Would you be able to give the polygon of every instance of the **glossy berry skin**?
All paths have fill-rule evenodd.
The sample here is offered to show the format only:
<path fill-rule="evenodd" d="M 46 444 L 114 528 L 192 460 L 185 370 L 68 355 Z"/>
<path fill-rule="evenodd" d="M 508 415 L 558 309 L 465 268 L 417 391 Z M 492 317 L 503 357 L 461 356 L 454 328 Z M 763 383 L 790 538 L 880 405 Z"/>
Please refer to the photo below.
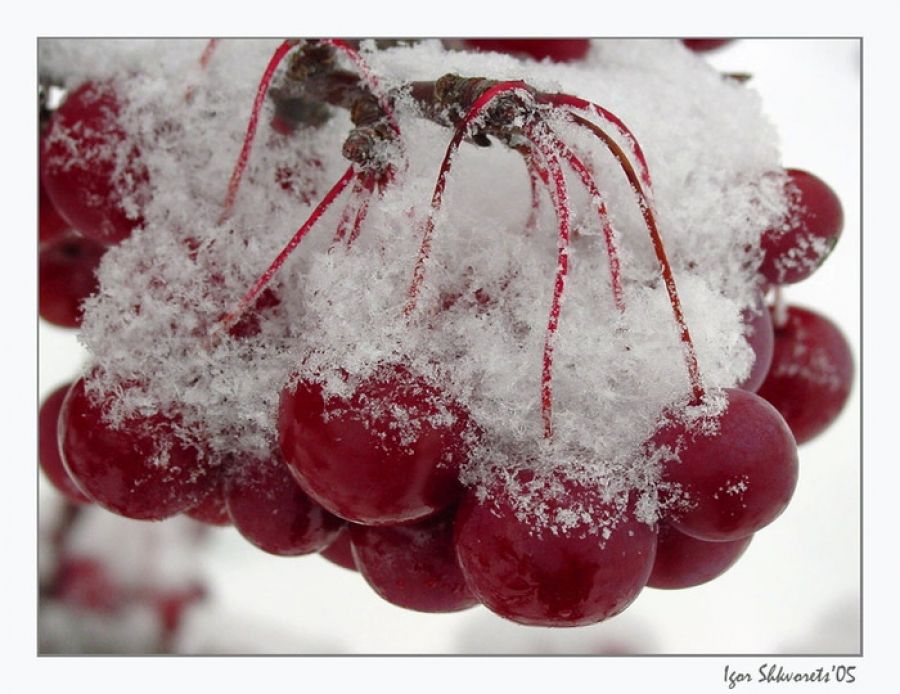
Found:
<path fill-rule="evenodd" d="M 737 540 L 724 542 L 709 542 L 696 539 L 677 531 L 667 523 L 660 523 L 656 556 L 652 572 L 647 584 L 650 587 L 662 589 L 680 589 L 692 587 L 711 581 L 726 572 L 743 554 L 752 539 L 752 535 Z"/>
<path fill-rule="evenodd" d="M 734 39 L 724 38 L 685 38 L 681 40 L 687 48 L 695 52 L 706 52 L 716 50 L 732 42 Z"/>
<path fill-rule="evenodd" d="M 70 234 L 44 245 L 39 252 L 39 311 L 41 318 L 57 326 L 68 328 L 78 328 L 82 319 L 82 304 L 85 299 L 98 291 L 99 287 L 96 272 L 107 246 L 88 238 Z"/>
<path fill-rule="evenodd" d="M 465 39 L 464 42 L 467 47 L 482 51 L 496 52 L 510 54 L 521 54 L 537 60 L 549 59 L 554 62 L 572 62 L 582 60 L 590 50 L 590 41 L 586 39 L 538 39 L 516 38 L 494 38 L 492 39 Z"/>
<path fill-rule="evenodd" d="M 606 540 L 599 534 L 591 534 L 583 522 L 568 530 L 554 534 L 551 530 L 536 528 L 531 521 L 518 519 L 514 502 L 506 489 L 496 488 L 486 502 L 480 502 L 474 492 L 467 492 L 457 515 L 455 541 L 461 568 L 471 591 L 486 607 L 500 616 L 522 624 L 542 626 L 581 626 L 595 623 L 618 614 L 634 600 L 645 585 L 653 565 L 656 546 L 656 529 L 634 519 L 629 507 Z M 615 516 L 613 508 L 601 501 L 596 493 L 578 484 L 569 483 L 566 496 L 568 502 L 547 498 L 546 513 L 551 515 L 572 503 L 581 503 L 592 509 L 593 519 Z"/>
<path fill-rule="evenodd" d="M 233 524 L 229 515 L 225 498 L 225 487 L 226 481 L 224 475 L 217 479 L 210 493 L 197 505 L 185 511 L 185 515 L 197 521 L 214 526 L 227 526 Z"/>
<path fill-rule="evenodd" d="M 76 486 L 65 469 L 60 454 L 57 434 L 59 417 L 63 401 L 71 385 L 67 383 L 54 391 L 45 399 L 40 408 L 39 415 L 39 461 L 41 469 L 53 486 L 69 500 L 78 503 L 91 503 L 90 499 Z"/>
<path fill-rule="evenodd" d="M 120 123 L 121 104 L 113 86 L 106 82 L 87 82 L 71 92 L 50 119 L 44 139 L 41 160 L 41 178 L 48 194 L 62 217 L 83 234 L 107 244 L 116 243 L 126 238 L 143 223 L 140 214 L 125 203 L 122 193 L 135 194 L 138 205 L 144 202 L 149 176 L 136 147 L 125 144 L 127 137 Z"/>
<path fill-rule="evenodd" d="M 279 459 L 248 460 L 240 470 L 229 477 L 225 486 L 225 499 L 229 515 L 237 529 L 245 539 L 266 552 L 282 556 L 294 556 L 314 553 L 328 546 L 335 538 L 343 526 L 342 522 L 319 506 L 302 491 Z"/>
<path fill-rule="evenodd" d="M 291 471 L 307 493 L 332 513 L 352 522 L 369 525 L 392 525 L 430 516 L 451 504 L 461 492 L 456 477 L 466 452 L 462 436 L 469 418 L 463 408 L 449 401 L 440 390 L 398 365 L 385 365 L 361 383 L 349 399 L 331 398 L 326 401 L 318 384 L 303 382 L 282 391 L 278 424 L 281 451 Z"/>
<path fill-rule="evenodd" d="M 80 378 L 71 388 L 63 403 L 59 427 L 59 443 L 66 469 L 77 486 L 99 505 L 117 514 L 138 520 L 158 520 L 172 516 L 194 506 L 207 494 L 214 479 L 199 461 L 196 449 L 182 443 L 173 431 L 173 420 L 159 414 L 125 420 L 118 429 L 104 421 L 102 404 L 94 403 L 86 392 L 84 380 Z"/>
<path fill-rule="evenodd" d="M 754 305 L 742 312 L 742 321 L 744 325 L 746 338 L 754 354 L 754 363 L 748 376 L 736 386 L 752 392 L 757 391 L 765 379 L 771 365 L 774 347 L 774 328 L 771 315 L 767 307 L 762 293 L 757 293 Z"/>
<path fill-rule="evenodd" d="M 847 402 L 853 382 L 853 359 L 849 344 L 840 329 L 825 317 L 810 310 L 797 307 L 788 307 L 786 323 L 775 328 L 775 343 L 773 361 L 768 376 L 757 392 L 779 411 L 788 424 L 798 443 L 805 443 L 824 431 L 838 416 Z"/>
<path fill-rule="evenodd" d="M 42 182 L 39 191 L 39 240 L 41 244 L 47 243 L 71 231 L 71 225 L 60 215 L 46 191 Z"/>
<path fill-rule="evenodd" d="M 409 609 L 424 612 L 455 612 L 474 606 L 478 602 L 468 589 L 456 556 L 453 538 L 454 515 L 448 512 L 417 523 L 386 527 L 351 526 L 350 530 L 353 554 L 356 565 L 371 587 L 388 602 Z"/>
<path fill-rule="evenodd" d="M 687 430 L 682 423 L 671 424 L 657 434 L 656 443 L 679 447 L 680 462 L 673 460 L 667 462 L 664 471 L 666 481 L 679 486 L 683 495 L 682 502 L 667 520 L 676 529 L 697 539 L 721 542 L 744 538 L 769 524 L 787 507 L 797 483 L 798 461 L 795 441 L 786 423 L 774 407 L 757 395 L 740 389 L 724 389 L 728 407 L 717 419 L 717 432 L 710 434 L 698 428 Z"/>
<path fill-rule="evenodd" d="M 349 570 L 354 571 L 358 571 L 352 551 L 352 547 L 349 526 L 345 526 L 338 534 L 335 540 L 330 543 L 327 547 L 319 552 L 320 555 L 332 563 Z"/>
<path fill-rule="evenodd" d="M 765 255 L 759 271 L 769 282 L 782 285 L 796 283 L 809 277 L 824 261 L 837 243 L 843 229 L 844 217 L 840 200 L 831 188 L 822 180 L 810 173 L 796 169 L 787 169 L 788 180 L 785 186 L 785 193 L 788 199 L 788 214 L 781 227 L 765 231 L 761 240 L 761 247 Z"/>

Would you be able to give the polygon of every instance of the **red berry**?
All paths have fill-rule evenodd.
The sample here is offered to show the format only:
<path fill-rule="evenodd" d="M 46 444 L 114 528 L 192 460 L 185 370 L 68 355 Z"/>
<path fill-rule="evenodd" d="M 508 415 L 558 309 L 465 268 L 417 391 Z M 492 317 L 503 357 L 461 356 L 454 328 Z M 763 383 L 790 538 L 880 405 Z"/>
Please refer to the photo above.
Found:
<path fill-rule="evenodd" d="M 843 211 L 839 198 L 827 184 L 812 174 L 798 169 L 787 169 L 788 180 L 785 186 L 785 193 L 788 198 L 788 213 L 780 228 L 765 231 L 760 242 L 765 257 L 758 271 L 767 279 L 776 284 L 792 284 L 805 279 L 813 273 L 828 256 L 839 239 L 844 224 Z"/>
<path fill-rule="evenodd" d="M 324 510 L 304 493 L 279 459 L 257 459 L 249 461 L 238 471 L 229 476 L 225 486 L 225 498 L 229 514 L 236 528 L 250 542 L 268 553 L 285 556 L 303 555 L 319 551 L 333 541 L 343 526 L 342 522 Z"/>
<path fill-rule="evenodd" d="M 41 161 L 41 177 L 49 195 L 60 214 L 73 226 L 86 235 L 106 243 L 115 243 L 129 236 L 133 229 L 142 225 L 141 214 L 130 205 L 145 203 L 149 173 L 142 163 L 136 146 L 129 146 L 120 122 L 121 103 L 113 86 L 106 82 L 86 82 L 70 93 L 50 119 L 44 140 Z M 130 198 L 136 198 L 126 203 L 123 191 Z"/>
<path fill-rule="evenodd" d="M 718 49 L 733 41 L 733 39 L 725 38 L 685 38 L 681 40 L 685 46 L 689 49 L 696 52 L 705 52 Z"/>
<path fill-rule="evenodd" d="M 319 554 L 334 564 L 353 571 L 358 571 L 352 551 L 350 531 L 349 526 L 345 526 L 338 534 L 335 540 L 326 548 L 320 551 Z"/>
<path fill-rule="evenodd" d="M 679 486 L 684 496 L 682 506 L 668 520 L 676 529 L 698 539 L 710 541 L 730 541 L 746 537 L 772 522 L 787 507 L 797 482 L 798 466 L 796 445 L 789 428 L 775 408 L 757 395 L 740 389 L 725 389 L 726 409 L 717 419 L 715 431 L 706 426 L 688 429 L 680 422 L 669 424 L 656 435 L 655 442 L 678 448 L 680 460 L 669 461 L 664 472 L 666 480 Z"/>
<path fill-rule="evenodd" d="M 807 309 L 788 307 L 786 323 L 775 328 L 774 357 L 767 377 L 757 393 L 772 404 L 785 419 L 798 443 L 805 443 L 826 429 L 838 416 L 847 402 L 853 381 L 853 360 L 850 347 L 840 329 L 825 317 Z"/>
<path fill-rule="evenodd" d="M 768 373 L 772 359 L 774 344 L 774 329 L 771 315 L 766 305 L 762 293 L 758 293 L 753 307 L 744 311 L 742 317 L 746 335 L 748 342 L 754 353 L 754 363 L 748 376 L 737 387 L 753 392 L 757 391 Z"/>
<path fill-rule="evenodd" d="M 119 515 L 142 520 L 159 520 L 179 513 L 195 505 L 207 494 L 214 479 L 199 461 L 196 449 L 184 443 L 175 433 L 175 421 L 161 414 L 131 417 L 115 427 L 105 420 L 103 402 L 97 403 L 86 393 L 84 379 L 79 379 L 71 388 L 63 404 L 60 416 L 60 447 L 66 469 L 79 488 L 101 506 Z"/>
<path fill-rule="evenodd" d="M 163 634 L 163 638 L 172 638 L 178 630 L 188 608 L 205 598 L 207 592 L 201 584 L 193 584 L 180 589 L 160 589 L 140 590 L 135 597 L 152 606 L 157 614 Z"/>
<path fill-rule="evenodd" d="M 58 425 L 60 412 L 63 402 L 71 384 L 67 383 L 54 391 L 45 399 L 40 408 L 39 415 L 39 460 L 40 466 L 46 476 L 56 489 L 73 502 L 82 503 L 91 503 L 90 499 L 81 492 L 70 477 L 63 464 L 59 449 L 58 434 Z"/>
<path fill-rule="evenodd" d="M 460 493 L 456 475 L 467 451 L 462 438 L 468 421 L 466 410 L 448 399 L 443 392 L 399 365 L 385 365 L 361 383 L 350 399 L 333 397 L 326 400 L 319 384 L 303 381 L 282 391 L 278 424 L 281 449 L 286 462 L 303 488 L 329 511 L 349 521 L 369 525 L 391 525 L 427 517 L 450 505 Z"/>
<path fill-rule="evenodd" d="M 496 38 L 494 39 L 465 39 L 464 43 L 469 47 L 477 50 L 510 54 L 524 54 L 536 60 L 543 60 L 547 58 L 555 62 L 571 62 L 583 59 L 589 51 L 591 42 L 587 39 L 530 39 L 522 38 L 516 39 Z"/>
<path fill-rule="evenodd" d="M 87 557 L 62 556 L 60 560 L 55 583 L 56 593 L 55 597 L 70 605 L 91 611 L 108 613 L 118 611 L 126 602 L 128 597 L 125 590 L 114 581 L 107 568 L 99 560 Z"/>
<path fill-rule="evenodd" d="M 401 607 L 424 612 L 454 612 L 472 607 L 478 603 L 467 587 L 456 556 L 453 539 L 453 513 L 446 513 L 414 524 L 380 527 L 351 526 L 350 533 L 356 566 L 375 591 L 385 600 Z"/>
<path fill-rule="evenodd" d="M 216 526 L 226 526 L 231 525 L 231 519 L 228 513 L 225 497 L 225 479 L 224 475 L 218 478 L 210 493 L 197 505 L 185 511 L 185 515 L 197 521 Z"/>
<path fill-rule="evenodd" d="M 41 248 L 39 255 L 39 310 L 41 318 L 55 325 L 68 328 L 78 328 L 82 319 L 82 302 L 99 290 L 99 284 L 96 277 L 96 270 L 106 250 L 106 246 L 91 239 L 70 234 L 62 238 L 58 238 Z"/>
<path fill-rule="evenodd" d="M 41 181 L 39 189 L 39 240 L 41 244 L 49 242 L 60 236 L 64 235 L 71 230 L 71 226 L 61 216 L 53 204 L 42 182 Z"/>
<path fill-rule="evenodd" d="M 541 528 L 528 518 L 521 519 L 515 500 L 505 488 L 496 488 L 488 500 L 481 503 L 473 491 L 466 494 L 456 519 L 456 548 L 462 571 L 473 594 L 491 610 L 501 616 L 523 624 L 546 626 L 579 626 L 599 622 L 621 612 L 635 599 L 645 584 L 653 565 L 656 543 L 656 529 L 635 519 L 630 508 L 620 510 L 602 500 L 599 493 L 580 484 L 566 483 L 566 500 L 548 496 L 542 513 L 552 520 L 569 514 L 577 519 L 569 529 Z M 568 514 L 575 504 L 589 509 L 594 522 L 609 524 L 599 534 L 593 533 L 578 513 Z"/>
<path fill-rule="evenodd" d="M 667 589 L 679 589 L 693 587 L 707 582 L 723 574 L 741 557 L 752 539 L 752 535 L 734 541 L 718 542 L 709 542 L 693 538 L 676 530 L 666 523 L 660 523 L 656 557 L 650 577 L 647 585 L 654 588 Z"/>

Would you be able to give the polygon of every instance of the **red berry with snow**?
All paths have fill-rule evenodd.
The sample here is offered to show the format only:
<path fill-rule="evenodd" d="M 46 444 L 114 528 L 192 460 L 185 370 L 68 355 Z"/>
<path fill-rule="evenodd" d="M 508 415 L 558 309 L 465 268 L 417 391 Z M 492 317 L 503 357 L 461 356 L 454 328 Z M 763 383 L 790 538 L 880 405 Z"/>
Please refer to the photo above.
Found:
<path fill-rule="evenodd" d="M 759 271 L 767 280 L 775 284 L 792 284 L 806 279 L 824 262 L 840 238 L 844 223 L 843 209 L 838 197 L 826 183 L 811 173 L 796 169 L 788 169 L 785 193 L 788 199 L 788 211 L 780 227 L 766 230 L 761 241 L 764 258 Z"/>
<path fill-rule="evenodd" d="M 135 416 L 118 423 L 109 422 L 105 415 L 105 399 L 87 392 L 84 379 L 79 379 L 71 388 L 63 404 L 60 416 L 60 447 L 66 469 L 78 487 L 99 505 L 117 514 L 140 520 L 158 520 L 174 515 L 194 506 L 207 494 L 215 479 L 206 466 L 199 461 L 197 448 L 184 442 L 179 435 L 177 421 L 160 413 L 144 416 Z"/>
<path fill-rule="evenodd" d="M 810 441 L 829 427 L 842 411 L 848 399 L 853 382 L 853 359 L 849 344 L 839 328 L 819 313 L 799 307 L 787 307 L 785 322 L 775 328 L 774 357 L 767 377 L 757 393 L 769 402 L 781 413 L 799 444 Z"/>
<path fill-rule="evenodd" d="M 680 502 L 667 520 L 678 530 L 697 539 L 722 542 L 744 538 L 769 524 L 785 509 L 793 494 L 798 478 L 798 461 L 795 441 L 788 426 L 774 407 L 757 395 L 740 389 L 724 389 L 724 410 L 712 417 L 703 417 L 689 426 L 681 422 L 670 422 L 655 436 L 655 443 L 668 448 L 676 456 L 667 463 L 664 472 L 666 481 L 677 486 L 681 494 Z"/>
<path fill-rule="evenodd" d="M 472 592 L 488 608 L 503 617 L 523 624 L 543 626 L 580 626 L 598 622 L 618 614 L 634 600 L 645 585 L 653 566 L 656 544 L 656 528 L 635 519 L 632 505 L 606 502 L 597 491 L 579 483 L 564 482 L 564 493 L 543 496 L 537 513 L 522 513 L 516 494 L 498 484 L 482 502 L 474 491 L 467 492 L 456 519 L 456 548 L 462 570 Z"/>
<path fill-rule="evenodd" d="M 68 94 L 64 102 L 52 116 L 44 138 L 41 160 L 41 179 L 55 207 L 68 222 L 84 234 L 104 243 L 116 243 L 129 236 L 133 230 L 143 224 L 141 206 L 146 202 L 149 176 L 136 144 L 130 142 L 119 120 L 122 106 L 116 87 L 108 82 L 86 82 Z"/>
<path fill-rule="evenodd" d="M 328 397 L 319 384 L 303 381 L 282 391 L 278 423 L 280 445 L 285 461 L 303 488 L 329 511 L 351 522 L 372 525 L 391 525 L 430 516 L 451 504 L 460 492 L 456 476 L 466 457 L 464 435 L 468 422 L 467 413 L 440 389 L 400 365 L 384 365 L 360 383 L 351 397 Z"/>

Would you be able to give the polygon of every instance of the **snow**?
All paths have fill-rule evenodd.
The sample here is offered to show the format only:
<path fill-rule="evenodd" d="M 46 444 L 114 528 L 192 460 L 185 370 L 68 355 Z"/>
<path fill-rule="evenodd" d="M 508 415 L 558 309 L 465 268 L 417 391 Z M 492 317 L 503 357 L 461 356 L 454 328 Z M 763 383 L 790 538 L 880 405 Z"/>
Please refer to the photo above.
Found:
<path fill-rule="evenodd" d="M 331 243 L 343 202 L 334 205 L 279 272 L 272 286 L 281 303 L 260 313 L 260 334 L 240 340 L 207 340 L 214 321 L 235 305 L 347 165 L 339 151 L 350 126 L 346 113 L 336 112 L 326 125 L 286 137 L 273 132 L 264 118 L 232 216 L 220 225 L 221 204 L 259 78 L 275 42 L 222 40 L 205 71 L 197 64 L 203 41 L 44 41 L 40 43 L 41 69 L 72 87 L 88 77 L 110 79 L 123 102 L 124 148 L 137 145 L 150 174 L 152 202 L 142 207 L 146 225 L 106 255 L 99 272 L 101 292 L 87 302 L 81 339 L 92 356 L 92 393 L 117 392 L 108 414 L 116 422 L 133 413 L 160 411 L 180 418 L 184 431 L 215 465 L 225 452 L 265 457 L 273 450 L 279 391 L 294 378 L 320 381 L 329 395 L 344 395 L 384 363 L 402 362 L 465 407 L 478 427 L 478 442 L 461 477 L 468 485 L 490 485 L 505 470 L 558 471 L 621 496 L 637 489 L 652 522 L 658 463 L 642 449 L 664 410 L 688 402 L 690 393 L 682 348 L 637 201 L 615 161 L 589 134 L 551 113 L 549 123 L 593 171 L 616 233 L 626 308 L 621 314 L 612 301 L 608 261 L 594 208 L 578 181 L 570 177 L 573 231 L 570 268 L 553 358 L 553 441 L 541 439 L 541 365 L 558 241 L 553 207 L 543 192 L 536 231 L 525 233 L 531 194 L 522 158 L 496 142 L 489 149 L 463 145 L 454 159 L 416 311 L 409 319 L 401 312 L 448 129 L 418 117 L 416 107 L 401 99 L 395 108 L 409 165 L 372 205 L 359 237 L 350 247 Z M 434 79 L 447 72 L 526 80 L 540 90 L 568 92 L 597 102 L 620 116 L 642 144 L 654 182 L 652 198 L 708 389 L 733 386 L 749 373 L 753 355 L 744 336 L 740 312 L 753 304 L 759 233 L 785 213 L 778 141 L 753 89 L 724 79 L 708 63 L 672 41 L 598 41 L 584 65 L 525 62 L 505 55 L 449 52 L 433 41 L 362 54 L 386 89 L 414 80 Z M 293 172 L 292 189 L 278 184 Z M 441 311 L 447 295 L 460 298 Z M 405 417 L 413 437 L 416 417 Z"/>

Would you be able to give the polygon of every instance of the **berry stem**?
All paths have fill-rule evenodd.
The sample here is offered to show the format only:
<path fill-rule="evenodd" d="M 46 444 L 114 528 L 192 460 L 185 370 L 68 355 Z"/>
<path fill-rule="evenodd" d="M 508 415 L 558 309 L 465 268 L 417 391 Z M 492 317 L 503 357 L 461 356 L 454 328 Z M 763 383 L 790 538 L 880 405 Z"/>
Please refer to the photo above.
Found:
<path fill-rule="evenodd" d="M 549 177 L 546 171 L 539 165 L 532 151 L 529 149 L 522 152 L 527 167 L 529 178 L 531 201 L 531 207 L 528 218 L 526 222 L 526 230 L 529 234 L 536 229 L 540 207 L 540 184 L 549 185 Z"/>
<path fill-rule="evenodd" d="M 620 118 L 610 111 L 597 104 L 572 95 L 560 93 L 539 93 L 537 97 L 538 102 L 594 114 L 614 126 L 619 133 L 626 139 L 639 165 L 641 172 L 641 179 L 648 188 L 652 187 L 650 174 L 646 159 L 638 140 Z"/>
<path fill-rule="evenodd" d="M 201 71 L 204 71 L 207 67 L 219 42 L 219 39 L 214 38 L 209 40 L 204 49 L 198 62 Z M 195 85 L 190 85 L 185 89 L 184 100 L 189 103 L 193 100 L 195 89 Z"/>
<path fill-rule="evenodd" d="M 565 178 L 557 155 L 554 150 L 557 139 L 545 126 L 538 134 L 532 124 L 525 127 L 526 136 L 535 148 L 539 149 L 553 184 L 547 186 L 557 215 L 558 225 L 558 245 L 557 268 L 551 305 L 546 332 L 542 364 L 541 393 L 541 411 L 545 438 L 550 439 L 553 435 L 552 406 L 552 377 L 553 357 L 557 336 L 563 296 L 568 269 L 568 249 L 570 238 L 570 208 Z M 553 148 L 546 142 L 547 138 L 553 142 Z"/>
<path fill-rule="evenodd" d="M 618 161 L 638 199 L 639 206 L 651 239 L 668 295 L 683 346 L 686 364 L 693 393 L 693 398 L 696 403 L 702 402 L 705 396 L 695 348 L 686 322 L 678 295 L 675 281 L 650 203 L 642 187 L 638 176 L 624 152 L 614 140 L 596 124 L 575 113 L 568 114 L 577 123 L 591 130 L 605 145 Z"/>
<path fill-rule="evenodd" d="M 364 191 L 362 199 L 358 207 L 351 232 L 347 244 L 348 246 L 352 245 L 358 237 L 363 223 L 366 218 L 372 196 L 374 194 L 375 180 L 374 175 L 370 174 L 366 179 L 364 186 Z"/>
<path fill-rule="evenodd" d="M 350 166 L 324 197 L 305 222 L 295 233 L 276 258 L 239 301 L 236 307 L 219 319 L 215 325 L 213 330 L 226 330 L 237 322 L 248 307 L 253 305 L 259 295 L 265 288 L 293 251 L 319 219 L 324 214 L 353 178 L 355 174 L 354 167 Z"/>
<path fill-rule="evenodd" d="M 610 223 L 605 202 L 591 173 L 586 166 L 568 146 L 558 138 L 554 138 L 554 144 L 564 158 L 579 177 L 583 185 L 587 188 L 588 192 L 596 206 L 600 222 L 603 229 L 608 258 L 611 282 L 615 305 L 620 312 L 625 311 L 624 294 L 620 273 L 620 266 L 615 238 L 615 232 Z"/>
<path fill-rule="evenodd" d="M 362 176 L 356 176 L 350 195 L 350 199 L 345 206 L 342 212 L 332 243 L 332 247 L 345 239 L 351 218 L 355 217 L 359 203 L 360 204 L 364 190 L 365 190 Z"/>
<path fill-rule="evenodd" d="M 259 114 L 272 78 L 277 68 L 285 56 L 298 42 L 294 39 L 287 39 L 280 44 L 271 57 L 260 80 L 240 153 L 234 167 L 223 204 L 223 210 L 218 222 L 222 224 L 230 215 L 241 181 L 243 174 L 248 162 L 259 119 Z"/>
<path fill-rule="evenodd" d="M 498 83 L 487 89 L 476 100 L 473 105 L 456 127 L 441 164 L 432 197 L 431 206 L 423 231 L 420 248 L 407 294 L 408 298 L 403 310 L 404 316 L 409 316 L 415 310 L 419 293 L 424 279 L 425 265 L 430 254 L 436 214 L 440 209 L 448 175 L 452 167 L 453 158 L 463 139 L 467 136 L 470 125 L 487 107 L 491 102 L 504 93 L 514 92 L 522 88 L 523 83 L 519 81 Z"/>
<path fill-rule="evenodd" d="M 219 43 L 220 39 L 216 38 L 211 38 L 206 45 L 200 57 L 199 62 L 201 69 L 205 69 L 208 65 Z"/>

